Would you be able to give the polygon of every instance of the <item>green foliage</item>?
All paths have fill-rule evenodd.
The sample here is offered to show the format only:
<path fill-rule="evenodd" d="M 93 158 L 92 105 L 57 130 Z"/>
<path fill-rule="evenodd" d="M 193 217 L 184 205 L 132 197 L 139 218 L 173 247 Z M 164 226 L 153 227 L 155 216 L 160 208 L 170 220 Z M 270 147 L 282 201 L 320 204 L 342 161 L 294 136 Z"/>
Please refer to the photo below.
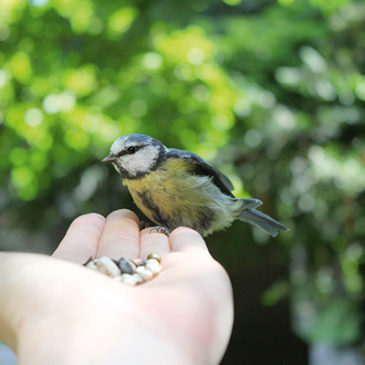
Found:
<path fill-rule="evenodd" d="M 264 305 L 271 306 L 276 304 L 282 299 L 288 295 L 288 289 L 289 291 L 288 283 L 285 281 L 278 281 L 265 291 L 262 297 L 262 301 Z"/>
<path fill-rule="evenodd" d="M 19 242 L 29 239 L 28 249 L 46 250 L 38 245 L 57 231 L 63 231 L 70 219 L 82 213 L 96 211 L 104 214 L 131 203 L 115 173 L 99 162 L 118 135 L 136 132 L 153 135 L 167 145 L 191 150 L 214 162 L 233 179 L 237 196 L 247 196 L 248 192 L 264 201 L 264 209 L 290 226 L 291 232 L 279 236 L 278 256 L 290 250 L 292 259 L 290 283 L 280 281 L 263 296 L 265 304 L 273 304 L 288 292 L 296 309 L 310 302 L 315 309 L 306 323 L 311 328 L 296 326 L 297 333 L 308 341 L 352 342 L 359 338 L 360 304 L 364 297 L 364 261 L 365 113 L 365 4 L 361 1 L 337 0 L 294 0 L 212 1 L 170 1 L 32 0 L 6 0 L 0 2 L 0 124 L 0 203 L 3 247 L 10 249 L 22 248 Z M 269 238 L 254 230 L 255 240 L 264 244 Z M 240 243 L 231 253 L 233 260 L 244 246 Z M 335 304 L 339 295 L 346 298 L 346 304 Z M 337 328 L 343 328 L 347 325 L 341 336 L 333 332 Z M 248 236 L 251 228 L 242 226 Z"/>
<path fill-rule="evenodd" d="M 309 343 L 329 343 L 341 346 L 350 344 L 356 342 L 361 337 L 362 323 L 363 319 L 359 310 L 352 301 L 342 298 L 338 298 L 329 302 L 324 306 L 317 308 L 306 302 L 306 307 L 301 308 L 300 313 L 297 313 L 299 320 L 295 323 L 296 329 Z M 314 310 L 315 315 L 312 314 Z"/>

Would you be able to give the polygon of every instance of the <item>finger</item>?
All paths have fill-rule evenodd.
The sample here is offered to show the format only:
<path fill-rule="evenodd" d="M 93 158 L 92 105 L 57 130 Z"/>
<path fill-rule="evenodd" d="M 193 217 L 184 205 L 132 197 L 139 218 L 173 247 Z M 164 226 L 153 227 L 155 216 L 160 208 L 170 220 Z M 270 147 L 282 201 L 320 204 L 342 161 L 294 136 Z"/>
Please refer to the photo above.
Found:
<path fill-rule="evenodd" d="M 115 259 L 119 259 L 120 257 L 133 258 L 137 257 L 139 253 L 139 221 L 137 216 L 132 212 L 126 209 L 122 209 L 113 212 L 107 217 L 103 232 L 99 244 L 97 255 L 98 257 L 103 256 L 108 256 Z"/>
<path fill-rule="evenodd" d="M 152 231 L 151 233 L 151 228 L 147 228 L 142 230 L 140 235 L 141 239 L 140 248 L 140 258 L 144 259 L 151 253 L 155 253 L 161 256 L 161 257 L 170 252 L 169 240 L 167 236 L 164 234 Z"/>
<path fill-rule="evenodd" d="M 172 249 L 172 251 L 183 252 L 204 252 L 209 253 L 206 244 L 204 240 L 198 232 L 189 228 L 185 227 L 179 227 L 172 232 L 169 237 L 169 241 Z"/>
<path fill-rule="evenodd" d="M 53 254 L 54 257 L 78 263 L 84 263 L 89 257 L 95 257 L 97 250 L 99 240 L 102 233 L 105 222 L 105 218 L 99 214 L 93 213 L 80 216 L 72 222 L 65 236 Z"/>

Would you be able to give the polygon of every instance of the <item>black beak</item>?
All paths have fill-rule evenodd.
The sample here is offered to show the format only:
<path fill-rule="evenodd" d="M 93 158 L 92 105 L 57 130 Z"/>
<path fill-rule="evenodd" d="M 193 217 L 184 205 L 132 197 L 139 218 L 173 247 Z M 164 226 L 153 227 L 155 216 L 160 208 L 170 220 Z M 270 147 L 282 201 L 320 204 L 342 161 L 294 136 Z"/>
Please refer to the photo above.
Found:
<path fill-rule="evenodd" d="M 111 153 L 105 157 L 102 161 L 102 162 L 107 163 L 111 163 L 115 161 L 116 156 L 112 153 Z"/>

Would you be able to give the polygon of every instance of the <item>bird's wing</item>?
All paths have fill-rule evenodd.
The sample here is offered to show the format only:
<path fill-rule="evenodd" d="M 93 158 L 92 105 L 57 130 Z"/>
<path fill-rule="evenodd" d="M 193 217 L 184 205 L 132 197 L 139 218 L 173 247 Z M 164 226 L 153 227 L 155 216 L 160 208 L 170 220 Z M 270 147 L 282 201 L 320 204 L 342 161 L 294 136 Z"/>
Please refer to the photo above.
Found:
<path fill-rule="evenodd" d="M 175 149 L 169 149 L 167 154 L 167 158 L 180 158 L 184 159 L 194 167 L 194 172 L 198 175 L 207 176 L 211 177 L 213 182 L 224 194 L 234 197 L 231 191 L 234 189 L 232 183 L 227 176 L 214 167 L 209 164 L 203 159 L 199 156 L 191 152 Z"/>

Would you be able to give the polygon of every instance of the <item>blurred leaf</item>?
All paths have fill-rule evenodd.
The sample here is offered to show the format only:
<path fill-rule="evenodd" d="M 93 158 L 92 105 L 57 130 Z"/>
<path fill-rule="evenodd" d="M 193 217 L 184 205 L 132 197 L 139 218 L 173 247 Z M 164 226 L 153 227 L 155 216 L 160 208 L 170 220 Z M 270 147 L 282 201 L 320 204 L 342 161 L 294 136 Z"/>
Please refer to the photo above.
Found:
<path fill-rule="evenodd" d="M 318 310 L 312 327 L 304 332 L 303 333 L 299 327 L 299 333 L 308 341 L 312 343 L 329 343 L 337 345 L 346 345 L 354 343 L 360 336 L 363 322 L 363 317 L 359 311 L 359 308 L 356 308 L 352 302 L 345 299 L 336 299 L 329 303 L 324 307 Z"/>
<path fill-rule="evenodd" d="M 289 294 L 289 286 L 288 282 L 284 281 L 277 281 L 277 282 L 264 292 L 262 296 L 262 303 L 267 306 L 271 306 L 275 305 Z"/>

